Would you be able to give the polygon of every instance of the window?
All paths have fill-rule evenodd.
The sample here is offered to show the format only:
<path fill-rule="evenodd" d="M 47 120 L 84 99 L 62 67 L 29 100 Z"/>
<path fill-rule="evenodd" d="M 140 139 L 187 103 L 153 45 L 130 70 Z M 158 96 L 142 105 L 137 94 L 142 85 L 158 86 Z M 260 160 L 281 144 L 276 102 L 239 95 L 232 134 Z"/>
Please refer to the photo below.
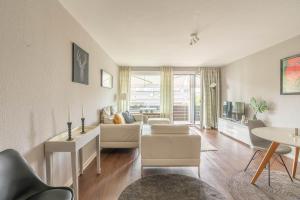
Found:
<path fill-rule="evenodd" d="M 159 72 L 149 72 L 141 71 L 139 72 L 135 71 L 137 72 L 132 72 L 131 79 L 131 85 L 130 102 L 129 107 L 130 105 L 130 111 L 133 112 L 156 113 L 159 112 L 160 106 L 160 76 Z"/>

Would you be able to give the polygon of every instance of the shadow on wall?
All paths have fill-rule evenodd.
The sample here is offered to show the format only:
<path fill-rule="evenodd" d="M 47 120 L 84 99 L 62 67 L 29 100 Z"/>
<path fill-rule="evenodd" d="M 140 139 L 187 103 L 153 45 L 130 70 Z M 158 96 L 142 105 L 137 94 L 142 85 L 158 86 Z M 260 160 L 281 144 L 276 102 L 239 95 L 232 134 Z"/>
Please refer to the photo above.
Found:
<path fill-rule="evenodd" d="M 29 119 L 30 127 L 29 140 L 30 150 L 24 154 L 25 159 L 26 159 L 29 164 L 34 170 L 37 175 L 43 180 L 46 180 L 45 175 L 45 157 L 44 142 L 40 143 L 41 144 L 36 144 L 38 140 L 38 132 L 36 129 L 35 119 L 35 115 L 33 111 L 32 112 L 31 110 Z M 53 136 L 56 134 L 57 130 L 54 109 L 51 110 L 52 130 Z"/>
<path fill-rule="evenodd" d="M 32 148 L 29 152 L 25 153 L 24 157 L 32 168 L 33 168 L 35 172 L 41 179 L 45 181 L 46 180 L 45 176 L 44 157 L 44 144 L 42 143 Z"/>
<path fill-rule="evenodd" d="M 31 148 L 28 152 L 24 154 L 24 156 L 27 161 L 30 165 L 35 171 L 42 180 L 46 179 L 45 178 L 44 161 L 44 145 L 43 143 L 36 145 L 37 137 L 37 133 L 35 123 L 35 116 L 33 110 L 32 112 L 31 110 L 29 119 L 30 127 L 29 140 L 29 144 Z"/>

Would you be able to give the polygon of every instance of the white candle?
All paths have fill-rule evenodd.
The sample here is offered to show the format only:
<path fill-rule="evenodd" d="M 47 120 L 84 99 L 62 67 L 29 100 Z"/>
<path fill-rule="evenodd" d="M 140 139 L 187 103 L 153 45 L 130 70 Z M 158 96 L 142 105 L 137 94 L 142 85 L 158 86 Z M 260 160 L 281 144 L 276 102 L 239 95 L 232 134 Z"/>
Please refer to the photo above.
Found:
<path fill-rule="evenodd" d="M 72 122 L 71 121 L 70 115 L 71 117 L 70 110 L 70 106 L 68 106 L 68 122 Z"/>
<path fill-rule="evenodd" d="M 82 104 L 82 118 L 84 118 L 84 108 Z"/>

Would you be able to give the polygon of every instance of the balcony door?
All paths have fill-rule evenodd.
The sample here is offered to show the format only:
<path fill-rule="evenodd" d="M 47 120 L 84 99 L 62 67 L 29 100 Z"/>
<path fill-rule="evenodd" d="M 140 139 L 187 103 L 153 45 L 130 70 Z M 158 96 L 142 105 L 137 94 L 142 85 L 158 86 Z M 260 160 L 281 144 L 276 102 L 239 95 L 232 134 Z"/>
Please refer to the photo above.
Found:
<path fill-rule="evenodd" d="M 198 75 L 192 74 L 174 74 L 173 101 L 173 119 L 175 124 L 200 124 L 200 79 Z"/>

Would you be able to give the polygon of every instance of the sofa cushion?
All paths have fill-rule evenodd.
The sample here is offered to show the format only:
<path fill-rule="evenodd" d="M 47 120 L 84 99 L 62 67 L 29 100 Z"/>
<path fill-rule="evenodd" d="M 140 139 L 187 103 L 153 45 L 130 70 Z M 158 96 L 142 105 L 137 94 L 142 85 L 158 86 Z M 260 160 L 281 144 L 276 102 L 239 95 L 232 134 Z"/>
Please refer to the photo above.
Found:
<path fill-rule="evenodd" d="M 114 115 L 113 122 L 115 124 L 125 124 L 125 121 L 122 115 L 117 113 L 117 114 Z"/>
<path fill-rule="evenodd" d="M 189 134 L 189 126 L 187 125 L 176 125 L 166 124 L 162 124 L 160 125 L 152 125 L 151 128 L 151 134 Z"/>
<path fill-rule="evenodd" d="M 116 114 L 117 112 L 117 107 L 115 106 L 110 106 L 111 114 L 112 115 Z"/>
<path fill-rule="evenodd" d="M 126 123 L 134 123 L 136 121 L 133 115 L 132 115 L 127 111 L 125 112 L 122 113 L 122 114 L 124 118 Z"/>
<path fill-rule="evenodd" d="M 108 107 L 104 107 L 103 110 L 103 115 L 104 117 L 108 117 L 112 115 L 111 112 L 111 106 L 106 106 Z"/>
<path fill-rule="evenodd" d="M 103 123 L 106 124 L 114 124 L 113 119 L 114 119 L 114 115 L 110 116 L 108 116 L 104 117 Z"/>

